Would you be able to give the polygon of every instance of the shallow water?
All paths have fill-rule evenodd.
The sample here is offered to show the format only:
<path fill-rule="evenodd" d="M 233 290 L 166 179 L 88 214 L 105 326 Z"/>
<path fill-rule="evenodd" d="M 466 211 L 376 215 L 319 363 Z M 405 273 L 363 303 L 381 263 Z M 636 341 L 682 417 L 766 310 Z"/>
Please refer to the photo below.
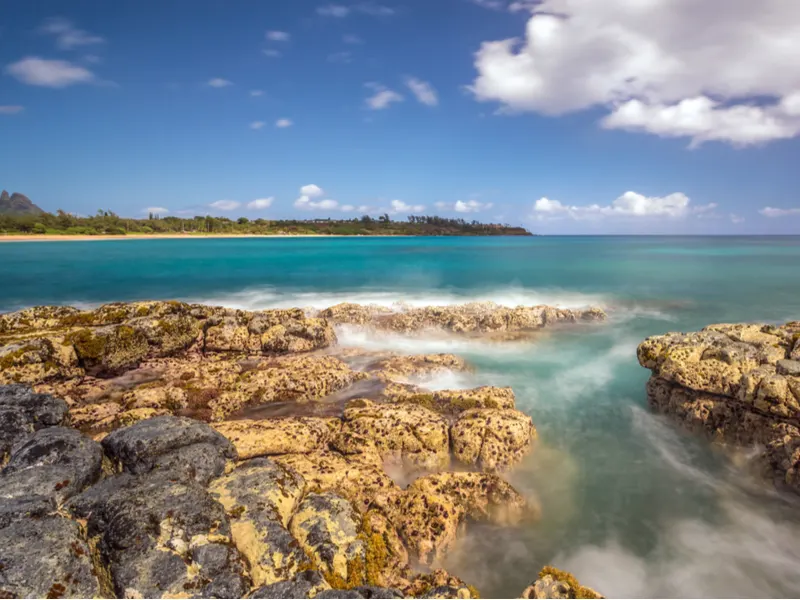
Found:
<path fill-rule="evenodd" d="M 104 301 L 177 298 L 251 309 L 284 306 L 322 307 L 345 301 L 424 305 L 489 299 L 508 305 L 542 303 L 573 307 L 597 304 L 613 309 L 610 321 L 602 326 L 549 332 L 532 341 L 502 344 L 460 339 L 416 339 L 342 331 L 344 343 L 414 352 L 459 352 L 477 366 L 476 374 L 447 376 L 435 382 L 438 387 L 496 384 L 514 386 L 519 408 L 533 416 L 542 444 L 510 477 L 518 488 L 539 497 L 544 517 L 539 524 L 512 530 L 473 528 L 447 566 L 476 585 L 487 596 L 517 596 L 546 562 L 573 571 L 584 583 L 615 597 L 800 597 L 800 512 L 794 499 L 781 498 L 703 440 L 689 436 L 647 411 L 644 386 L 648 373 L 636 363 L 635 347 L 644 337 L 672 330 L 692 330 L 717 321 L 783 321 L 800 317 L 800 238 L 548 237 L 542 238 L 236 239 L 0 244 L 0 311 L 44 303 L 91 305 Z"/>

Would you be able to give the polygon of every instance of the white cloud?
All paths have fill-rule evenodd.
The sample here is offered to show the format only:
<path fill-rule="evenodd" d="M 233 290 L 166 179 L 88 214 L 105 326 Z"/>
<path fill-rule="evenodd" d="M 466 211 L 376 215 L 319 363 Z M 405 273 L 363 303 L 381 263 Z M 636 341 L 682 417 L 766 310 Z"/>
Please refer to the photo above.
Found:
<path fill-rule="evenodd" d="M 265 49 L 262 51 L 265 56 L 272 58 L 278 58 L 282 56 L 282 54 L 280 51 L 273 49 Z"/>
<path fill-rule="evenodd" d="M 401 200 L 393 200 L 390 202 L 391 208 L 389 211 L 390 214 L 410 213 L 421 212 L 425 210 L 425 205 L 410 205 Z"/>
<path fill-rule="evenodd" d="M 355 35 L 351 34 L 343 35 L 342 40 L 345 44 L 355 45 L 364 44 L 363 40 L 359 37 Z"/>
<path fill-rule="evenodd" d="M 158 215 L 162 215 L 167 214 L 171 211 L 164 207 L 148 207 L 142 210 L 143 213 Z"/>
<path fill-rule="evenodd" d="M 349 6 L 333 4 L 319 6 L 316 11 L 318 15 L 329 17 L 344 18 L 351 14 L 356 12 L 378 17 L 387 17 L 395 14 L 395 10 L 389 7 L 371 2 L 364 2 Z"/>
<path fill-rule="evenodd" d="M 364 85 L 375 92 L 372 96 L 368 97 L 365 101 L 368 107 L 373 110 L 381 110 L 387 108 L 394 102 L 402 102 L 404 99 L 402 95 L 378 83 L 368 83 Z"/>
<path fill-rule="evenodd" d="M 270 41 L 282 42 L 286 42 L 290 40 L 291 36 L 288 32 L 280 31 L 267 31 L 265 35 L 266 39 Z"/>
<path fill-rule="evenodd" d="M 729 215 L 730 221 L 734 224 L 740 224 L 746 221 L 745 220 L 744 218 L 738 215 L 732 213 Z"/>
<path fill-rule="evenodd" d="M 784 209 L 780 208 L 774 208 L 767 206 L 758 211 L 761 215 L 772 218 L 778 217 L 791 216 L 800 216 L 800 208 L 788 208 Z"/>
<path fill-rule="evenodd" d="M 248 93 L 252 97 L 259 97 L 263 95 L 265 93 L 261 90 L 252 90 Z"/>
<path fill-rule="evenodd" d="M 226 211 L 234 210 L 241 205 L 239 202 L 231 200 L 221 200 L 210 203 L 209 206 L 211 208 Z"/>
<path fill-rule="evenodd" d="M 800 2 L 781 0 L 704 0 L 701 5 L 693 0 L 544 0 L 536 3 L 514 3 L 516 10 L 532 10 L 523 41 L 517 38 L 484 42 L 474 57 L 477 77 L 469 88 L 478 101 L 498 101 L 505 112 L 532 111 L 554 116 L 601 106 L 609 112 L 602 126 L 648 132 L 663 136 L 691 138 L 694 145 L 715 139 L 741 146 L 800 135 L 800 69 L 791 68 L 800 52 Z"/>
<path fill-rule="evenodd" d="M 438 105 L 438 97 L 437 93 L 431 84 L 413 77 L 408 77 L 405 81 L 407 86 L 412 92 L 420 103 L 430 106 L 434 106 Z"/>
<path fill-rule="evenodd" d="M 22 112 L 24 109 L 24 107 L 19 105 L 0 105 L 0 114 L 16 114 Z"/>
<path fill-rule="evenodd" d="M 216 88 L 221 88 L 226 87 L 232 85 L 231 81 L 221 78 L 211 78 L 207 83 L 208 86 Z"/>
<path fill-rule="evenodd" d="M 255 121 L 250 123 L 249 127 L 254 130 L 259 130 L 263 128 L 266 124 L 264 121 Z"/>
<path fill-rule="evenodd" d="M 536 201 L 533 208 L 534 217 L 540 220 L 567 218 L 578 220 L 623 217 L 641 218 L 646 217 L 659 217 L 680 218 L 692 214 L 699 216 L 712 214 L 717 205 L 711 204 L 696 206 L 692 206 L 689 198 L 684 193 L 675 193 L 662 197 L 648 197 L 632 191 L 628 191 L 616 199 L 609 205 L 604 206 L 596 204 L 583 206 L 564 205 L 559 201 L 543 197 Z"/>
<path fill-rule="evenodd" d="M 83 60 L 88 63 L 93 64 L 98 64 L 102 62 L 102 60 L 99 56 L 91 54 L 86 54 L 88 55 L 84 55 Z"/>
<path fill-rule="evenodd" d="M 314 184 L 309 184 L 301 187 L 300 192 L 302 196 L 314 197 L 318 197 L 324 194 L 324 191 L 318 186 Z"/>
<path fill-rule="evenodd" d="M 462 201 L 458 200 L 454 206 L 454 211 L 462 213 L 471 213 L 489 209 L 493 207 L 493 203 L 482 203 L 475 200 Z"/>
<path fill-rule="evenodd" d="M 276 128 L 287 128 L 292 126 L 293 125 L 293 121 L 289 119 L 285 118 L 280 118 L 282 119 L 278 119 L 275 123 Z"/>
<path fill-rule="evenodd" d="M 307 195 L 301 195 L 294 203 L 295 208 L 302 210 L 335 210 L 338 206 L 338 202 L 331 199 L 327 199 L 319 201 L 314 201 Z"/>
<path fill-rule="evenodd" d="M 41 32 L 46 34 L 55 36 L 57 47 L 64 50 L 68 50 L 80 46 L 90 45 L 104 43 L 105 39 L 99 36 L 90 34 L 85 31 L 78 29 L 68 20 L 60 18 L 54 18 L 46 21 L 41 28 Z"/>
<path fill-rule="evenodd" d="M 253 210 L 263 210 L 269 208 L 272 204 L 274 200 L 274 197 L 269 197 L 267 198 L 257 199 L 252 201 L 247 204 L 247 208 Z"/>
<path fill-rule="evenodd" d="M 352 53 L 348 51 L 343 51 L 329 54 L 326 61 L 334 63 L 346 64 L 352 62 Z"/>
<path fill-rule="evenodd" d="M 340 206 L 340 210 L 343 212 L 351 212 L 355 210 L 357 208 L 353 205 L 348 204 Z"/>
<path fill-rule="evenodd" d="M 95 80 L 94 74 L 86 68 L 75 65 L 67 61 L 42 59 L 38 57 L 27 57 L 6 67 L 5 72 L 11 75 L 26 84 L 46 87 L 61 88 L 75 84 L 91 82 Z"/>

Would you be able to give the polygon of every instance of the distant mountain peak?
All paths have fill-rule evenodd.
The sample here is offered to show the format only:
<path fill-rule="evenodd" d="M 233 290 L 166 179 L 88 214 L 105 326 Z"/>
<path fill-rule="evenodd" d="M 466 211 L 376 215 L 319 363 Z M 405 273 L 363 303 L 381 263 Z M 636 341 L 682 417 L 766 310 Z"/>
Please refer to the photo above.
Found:
<path fill-rule="evenodd" d="M 15 192 L 10 195 L 5 189 L 0 194 L 0 214 L 13 215 L 35 215 L 44 213 L 45 212 L 24 195 Z"/>

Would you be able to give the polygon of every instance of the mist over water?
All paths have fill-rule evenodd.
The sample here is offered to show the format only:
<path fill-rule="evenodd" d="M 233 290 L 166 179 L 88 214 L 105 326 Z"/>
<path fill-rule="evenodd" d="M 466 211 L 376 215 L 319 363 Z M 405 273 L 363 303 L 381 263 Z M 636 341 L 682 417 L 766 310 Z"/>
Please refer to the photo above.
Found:
<path fill-rule="evenodd" d="M 713 238 L 341 239 L 331 240 L 165 240 L 90 243 L 0 244 L 0 311 L 38 304 L 92 304 L 120 300 L 177 298 L 249 309 L 296 306 L 317 309 L 344 301 L 405 306 L 491 301 L 510 306 L 541 303 L 565 307 L 597 305 L 609 308 L 610 320 L 602 325 L 551 330 L 524 341 L 500 342 L 444 336 L 371 335 L 353 327 L 339 330 L 340 343 L 371 349 L 413 353 L 452 352 L 463 356 L 475 366 L 474 373 L 441 375 L 425 385 L 438 389 L 484 385 L 513 386 L 519 409 L 531 415 L 540 437 L 536 450 L 508 477 L 517 488 L 541 503 L 542 520 L 516 529 L 474 526 L 444 566 L 477 586 L 486 597 L 517 597 L 546 563 L 574 572 L 582 582 L 611 597 L 800 597 L 800 499 L 783 497 L 750 473 L 743 461 L 649 413 L 643 388 L 649 374 L 636 363 L 635 346 L 648 335 L 697 329 L 713 322 L 800 320 L 800 238 Z"/>

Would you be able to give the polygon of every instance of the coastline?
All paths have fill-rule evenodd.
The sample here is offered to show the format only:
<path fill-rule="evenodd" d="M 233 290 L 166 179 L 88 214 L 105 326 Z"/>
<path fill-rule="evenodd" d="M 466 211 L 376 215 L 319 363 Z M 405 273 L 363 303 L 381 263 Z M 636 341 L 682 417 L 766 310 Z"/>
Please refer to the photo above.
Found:
<path fill-rule="evenodd" d="M 370 237 L 432 237 L 430 236 L 398 235 L 352 235 L 330 234 L 273 234 L 267 235 L 253 234 L 132 234 L 123 236 L 119 235 L 46 235 L 0 235 L 0 242 L 36 242 L 59 241 L 94 241 L 154 239 L 196 239 L 219 238 L 307 238 Z M 479 237 L 477 236 L 462 236 L 466 237 Z"/>

